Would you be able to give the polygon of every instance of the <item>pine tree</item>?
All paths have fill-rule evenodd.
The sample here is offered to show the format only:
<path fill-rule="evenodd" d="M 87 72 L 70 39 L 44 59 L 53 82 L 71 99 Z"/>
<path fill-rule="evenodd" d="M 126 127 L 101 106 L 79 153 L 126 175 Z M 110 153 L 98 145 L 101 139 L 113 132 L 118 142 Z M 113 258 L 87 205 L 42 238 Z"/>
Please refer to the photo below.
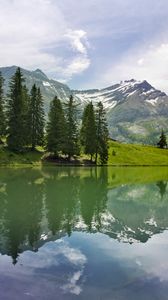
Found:
<path fill-rule="evenodd" d="M 37 145 L 43 145 L 44 143 L 44 133 L 45 119 L 44 104 L 43 99 L 40 88 L 38 88 L 37 91 L 37 107 L 36 109 L 37 113 L 36 117 L 37 127 Z"/>
<path fill-rule="evenodd" d="M 27 88 L 25 84 L 23 87 L 23 105 L 24 103 L 23 111 L 24 123 L 23 123 L 25 135 L 25 144 L 28 145 L 30 144 L 30 125 L 29 114 L 30 100 L 30 96 Z"/>
<path fill-rule="evenodd" d="M 70 96 L 68 103 L 64 106 L 66 106 L 66 142 L 65 149 L 64 153 L 68 155 L 68 159 L 70 160 L 72 156 L 80 154 L 79 153 L 79 136 L 77 124 L 77 117 L 76 119 L 77 111 L 77 106 L 74 102 L 73 96 Z"/>
<path fill-rule="evenodd" d="M 81 143 L 84 148 L 84 152 L 85 154 L 89 154 L 91 157 L 91 163 L 92 161 L 93 156 L 96 152 L 96 128 L 95 115 L 94 108 L 92 102 L 90 102 L 85 108 L 83 114 L 82 120 L 81 135 Z"/>
<path fill-rule="evenodd" d="M 5 136 L 6 126 L 5 114 L 4 109 L 4 101 L 3 88 L 4 80 L 0 71 L 0 143 L 2 142 L 1 139 L 4 134 Z"/>
<path fill-rule="evenodd" d="M 30 142 L 32 150 L 35 150 L 35 147 L 38 145 L 42 145 L 44 140 L 44 116 L 43 101 L 42 96 L 40 90 L 40 88 L 37 88 L 35 84 L 32 87 L 30 97 L 29 111 L 29 115 L 28 120 L 29 118 L 30 134 Z"/>
<path fill-rule="evenodd" d="M 164 130 L 162 130 L 161 134 L 160 139 L 157 145 L 162 149 L 167 147 L 167 143 L 166 136 L 164 132 Z"/>
<path fill-rule="evenodd" d="M 96 121 L 96 163 L 97 165 L 98 155 L 99 154 L 101 164 L 106 164 L 108 159 L 108 129 L 106 119 L 106 115 L 105 111 L 101 102 L 99 102 L 97 106 Z"/>
<path fill-rule="evenodd" d="M 50 105 L 50 109 L 48 117 L 47 132 L 47 150 L 54 153 L 55 157 L 58 157 L 60 151 L 64 152 L 65 147 L 65 143 L 66 129 L 64 112 L 62 106 L 61 102 L 56 96 L 52 101 Z"/>
<path fill-rule="evenodd" d="M 25 145 L 26 141 L 25 130 L 25 126 L 22 125 L 25 123 L 25 107 L 23 93 L 23 84 L 24 80 L 20 69 L 18 67 L 14 75 L 11 80 L 10 87 L 9 99 L 8 104 L 8 109 L 7 113 L 8 117 L 8 132 L 7 142 L 9 149 L 15 151 L 19 152 L 23 150 L 23 148 Z"/>

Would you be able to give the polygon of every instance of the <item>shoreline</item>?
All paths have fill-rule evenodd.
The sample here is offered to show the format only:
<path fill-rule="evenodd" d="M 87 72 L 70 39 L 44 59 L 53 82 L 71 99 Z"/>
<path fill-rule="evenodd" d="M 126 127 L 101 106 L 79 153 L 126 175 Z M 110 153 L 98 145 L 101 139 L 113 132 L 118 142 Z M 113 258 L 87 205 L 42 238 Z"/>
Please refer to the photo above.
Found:
<path fill-rule="evenodd" d="M 71 163 L 67 164 L 51 163 L 43 163 L 39 162 L 39 163 L 32 164 L 34 163 L 18 163 L 4 164 L 0 164 L 0 168 L 17 168 L 23 167 L 30 168 L 49 167 L 53 167 L 51 168 L 58 167 L 78 167 L 87 168 L 87 167 L 91 168 L 95 168 L 106 167 L 104 168 L 111 167 L 117 168 L 122 167 L 127 168 L 134 167 L 132 168 L 139 167 L 145 167 L 143 168 L 150 167 L 164 167 L 164 168 L 168 167 L 168 164 L 111 164 L 105 165 L 83 164 L 75 164 Z"/>
<path fill-rule="evenodd" d="M 68 161 L 67 157 L 61 155 L 58 159 L 49 154 L 51 153 L 45 153 L 44 149 L 38 148 L 34 151 L 29 151 L 22 153 L 15 153 L 10 151 L 5 147 L 0 147 L 0 168 L 11 167 L 24 167 L 28 168 L 41 167 L 79 167 L 83 168 L 90 167 L 126 167 L 168 167 L 168 149 L 160 149 L 153 146 L 147 145 L 123 144 L 116 142 L 109 141 L 109 156 L 107 164 L 101 165 L 98 160 L 97 166 L 94 162 L 90 162 L 90 157 L 82 153 L 81 156 L 77 156 Z"/>

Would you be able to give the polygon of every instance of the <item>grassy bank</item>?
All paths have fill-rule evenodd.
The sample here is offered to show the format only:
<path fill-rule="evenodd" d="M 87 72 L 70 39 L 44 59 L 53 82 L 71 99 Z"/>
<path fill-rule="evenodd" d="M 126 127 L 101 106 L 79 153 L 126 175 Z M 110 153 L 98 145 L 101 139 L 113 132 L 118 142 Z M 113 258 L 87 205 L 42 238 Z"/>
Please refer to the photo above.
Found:
<path fill-rule="evenodd" d="M 109 143 L 109 156 L 108 165 L 119 166 L 168 166 L 168 149 L 159 149 L 155 147 L 149 146 L 137 145 L 123 144 L 111 141 Z M 89 161 L 88 162 L 88 157 L 84 156 L 79 157 L 75 160 L 70 162 L 70 164 L 64 159 L 57 161 L 50 159 L 45 159 L 44 151 L 41 149 L 37 149 L 39 150 L 33 152 L 31 151 L 19 154 L 14 153 L 1 146 L 0 151 L 0 166 L 15 166 L 26 165 L 35 166 L 43 164 L 46 165 L 57 165 L 55 164 L 62 165 L 88 165 Z"/>
<path fill-rule="evenodd" d="M 1 147 L 0 150 L 0 166 L 18 166 L 22 165 L 31 166 L 40 165 L 41 163 L 41 159 L 43 155 L 43 152 L 41 151 L 35 151 L 33 152 L 31 151 L 23 153 L 14 153 L 5 148 Z"/>
<path fill-rule="evenodd" d="M 109 159 L 108 164 L 110 165 L 114 165 L 121 166 L 119 165 L 138 166 L 153 166 L 157 165 L 160 166 L 164 166 L 162 165 L 168 166 L 168 149 L 160 149 L 152 146 L 140 145 L 123 144 L 115 142 L 110 141 L 109 154 Z"/>

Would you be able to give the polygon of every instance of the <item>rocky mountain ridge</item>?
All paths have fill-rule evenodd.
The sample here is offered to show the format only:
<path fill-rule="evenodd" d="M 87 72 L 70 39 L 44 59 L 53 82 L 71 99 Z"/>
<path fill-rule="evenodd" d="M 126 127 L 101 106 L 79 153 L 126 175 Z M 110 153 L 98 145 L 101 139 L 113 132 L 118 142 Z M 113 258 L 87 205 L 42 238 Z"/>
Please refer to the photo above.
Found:
<path fill-rule="evenodd" d="M 103 89 L 94 89 L 78 91 L 79 90 L 72 90 L 66 85 L 57 81 L 48 78 L 41 70 L 29 71 L 21 68 L 27 86 L 29 90 L 34 83 L 40 88 L 45 102 L 45 110 L 48 111 L 51 99 L 56 95 L 63 101 L 67 101 L 70 95 L 73 94 L 76 100 L 80 104 L 79 109 L 81 111 L 87 102 L 92 101 L 94 105 L 101 100 L 106 110 L 110 136 L 114 139 L 124 142 L 147 143 L 155 144 L 158 140 L 158 136 L 163 127 L 168 132 L 167 118 L 168 120 L 168 96 L 163 92 L 154 88 L 146 80 L 142 81 L 138 81 L 134 79 L 124 81 L 113 85 Z M 17 66 L 0 68 L 1 73 L 5 80 L 5 94 L 8 90 L 10 80 L 16 70 Z"/>
<path fill-rule="evenodd" d="M 168 96 L 164 93 L 150 85 L 146 80 L 142 81 L 138 81 L 131 79 L 100 90 L 74 91 L 74 94 L 80 99 L 81 103 L 86 103 L 90 101 L 96 103 L 101 100 L 107 112 L 107 116 L 110 134 L 112 138 L 125 142 L 156 143 L 159 135 L 163 127 L 166 131 L 168 128 L 167 124 L 168 110 Z"/>

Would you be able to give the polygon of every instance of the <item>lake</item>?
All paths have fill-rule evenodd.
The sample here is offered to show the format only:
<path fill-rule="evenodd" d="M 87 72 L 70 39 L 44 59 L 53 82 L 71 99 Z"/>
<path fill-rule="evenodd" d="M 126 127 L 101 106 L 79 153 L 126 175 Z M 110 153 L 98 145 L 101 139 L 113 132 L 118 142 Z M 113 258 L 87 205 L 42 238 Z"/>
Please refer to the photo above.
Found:
<path fill-rule="evenodd" d="M 167 299 L 168 289 L 168 186 L 168 168 L 128 168 L 100 167 L 96 168 L 46 167 L 34 169 L 0 169 L 0 299 L 7 300 L 24 299 L 47 300 L 61 299 L 122 300 L 142 300 Z"/>

